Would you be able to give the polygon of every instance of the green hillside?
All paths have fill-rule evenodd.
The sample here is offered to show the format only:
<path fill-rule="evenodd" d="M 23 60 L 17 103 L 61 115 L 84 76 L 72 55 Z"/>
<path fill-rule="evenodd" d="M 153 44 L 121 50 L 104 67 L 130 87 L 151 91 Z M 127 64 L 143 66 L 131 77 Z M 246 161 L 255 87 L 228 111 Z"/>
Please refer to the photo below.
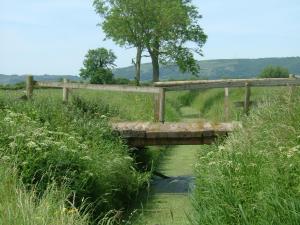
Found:
<path fill-rule="evenodd" d="M 64 78 L 69 78 L 67 79 L 72 80 L 76 81 L 81 79 L 77 76 L 65 75 L 35 75 L 34 78 L 34 80 L 39 81 L 58 81 Z M 24 82 L 26 78 L 26 75 L 8 75 L 0 74 L 0 84 L 14 84 L 22 82 Z"/>
<path fill-rule="evenodd" d="M 208 60 L 204 60 L 199 62 L 201 69 L 199 76 L 200 79 L 209 79 L 232 78 L 250 78 L 258 75 L 262 69 L 269 65 L 285 67 L 289 69 L 290 73 L 296 74 L 300 74 L 300 57 L 289 57 L 285 58 L 272 58 L 250 59 L 228 59 Z M 188 73 L 181 73 L 176 65 L 171 65 L 165 66 L 166 65 L 160 67 L 161 80 L 179 80 L 192 79 L 193 77 Z M 79 76 L 57 75 L 38 75 L 33 78 L 38 81 L 56 81 L 66 77 L 70 80 L 80 80 Z M 114 73 L 116 77 L 125 78 L 132 80 L 134 79 L 134 66 L 114 69 Z M 25 81 L 25 75 L 12 75 L 9 76 L 0 74 L 0 84 L 13 84 Z M 152 67 L 151 63 L 142 64 L 141 73 L 141 77 L 143 81 L 152 81 Z"/>
<path fill-rule="evenodd" d="M 212 79 L 229 78 L 245 78 L 257 76 L 264 67 L 271 65 L 276 66 L 280 66 L 288 68 L 291 73 L 296 74 L 300 74 L 300 57 L 288 57 L 286 58 L 272 58 L 250 59 L 230 59 L 208 60 L 204 60 L 199 62 L 201 69 L 199 76 L 202 78 Z M 185 79 L 189 79 L 192 77 L 189 73 L 184 74 L 179 71 L 178 67 L 174 65 L 168 66 L 161 66 L 161 80 L 178 79 L 176 80 Z M 132 79 L 134 78 L 134 67 L 132 66 L 130 67 L 116 69 L 114 72 L 117 77 Z M 141 76 L 144 81 L 148 81 L 152 79 L 152 67 L 150 63 L 142 65 L 142 76 Z"/>

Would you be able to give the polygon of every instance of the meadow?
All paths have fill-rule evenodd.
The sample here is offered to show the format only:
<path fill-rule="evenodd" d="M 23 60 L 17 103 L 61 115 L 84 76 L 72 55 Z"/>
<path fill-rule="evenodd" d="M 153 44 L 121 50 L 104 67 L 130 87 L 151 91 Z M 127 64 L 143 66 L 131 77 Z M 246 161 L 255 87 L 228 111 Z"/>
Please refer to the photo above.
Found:
<path fill-rule="evenodd" d="M 33 101 L 24 101 L 20 97 L 25 93 L 21 90 L 0 90 L 0 173 L 5 178 L 0 181 L 0 188 L 5 200 L 0 202 L 0 224 L 29 224 L 36 219 L 36 224 L 113 224 L 126 223 L 126 219 L 130 213 L 135 202 L 139 202 L 140 195 L 148 188 L 153 167 L 157 167 L 164 152 L 158 149 L 151 149 L 144 155 L 138 154 L 130 149 L 122 139 L 111 130 L 110 121 L 153 121 L 153 95 L 80 90 L 72 91 L 70 103 L 64 105 L 61 100 L 61 90 L 56 89 L 35 90 Z M 284 128 L 294 132 L 297 118 L 297 105 L 294 100 L 287 101 L 283 96 L 286 89 L 261 88 L 252 90 L 252 98 L 260 104 L 251 113 L 249 118 L 244 116 L 241 108 L 234 107 L 234 102 L 243 100 L 244 89 L 230 89 L 230 120 L 244 120 L 244 128 L 233 135 L 224 143 L 215 146 L 201 147 L 196 173 L 198 177 L 194 197 L 194 205 L 197 212 L 193 217 L 193 224 L 212 224 L 209 218 L 219 218 L 215 224 L 235 223 L 234 217 L 239 216 L 238 224 L 245 224 L 241 214 L 240 205 L 249 222 L 251 209 L 244 206 L 249 198 L 256 199 L 260 192 L 251 193 L 252 187 L 248 189 L 244 187 L 248 171 L 247 166 L 234 177 L 227 167 L 211 170 L 212 162 L 226 160 L 241 163 L 247 159 L 252 163 L 257 160 L 256 151 L 265 145 L 270 145 L 270 149 L 274 149 L 274 140 L 280 139 L 283 147 L 296 145 L 296 141 L 284 143 Z M 217 89 L 205 91 L 167 92 L 166 121 L 180 121 L 184 115 L 182 109 L 193 110 L 195 118 L 217 121 L 223 121 L 224 90 Z M 249 157 L 244 158 L 230 151 L 234 147 L 237 153 L 244 155 L 244 150 L 251 140 L 251 136 L 267 136 L 266 142 L 253 138 L 259 145 L 250 144 Z M 294 167 L 290 170 L 281 164 L 285 160 L 267 163 L 273 167 L 263 169 L 270 172 L 283 167 L 285 176 L 294 171 Z M 221 185 L 231 185 L 231 179 L 237 179 L 237 186 L 226 189 Z M 230 205 L 232 199 L 242 199 L 246 198 L 242 203 Z M 271 187 L 262 190 L 261 194 L 270 194 Z M 274 126 L 281 121 L 281 132 L 277 132 L 278 127 Z M 219 207 L 228 204 L 228 212 Z M 280 111 L 285 109 L 284 113 L 291 116 L 283 117 Z M 269 129 L 274 138 L 269 140 Z M 285 197 L 278 194 L 278 201 Z M 260 133 L 255 134 L 257 125 Z M 259 177 L 263 181 L 263 172 Z M 210 200 L 212 196 L 216 197 L 214 201 Z M 261 154 L 272 154 L 267 151 Z M 240 191 L 242 195 L 234 195 Z M 280 101 L 281 107 L 276 108 Z M 284 122 L 278 119 L 284 117 Z M 221 152 L 220 149 L 229 149 Z M 258 176 L 255 172 L 253 177 Z M 254 179 L 250 182 L 258 181 Z M 14 206 L 17 210 L 13 211 Z"/>

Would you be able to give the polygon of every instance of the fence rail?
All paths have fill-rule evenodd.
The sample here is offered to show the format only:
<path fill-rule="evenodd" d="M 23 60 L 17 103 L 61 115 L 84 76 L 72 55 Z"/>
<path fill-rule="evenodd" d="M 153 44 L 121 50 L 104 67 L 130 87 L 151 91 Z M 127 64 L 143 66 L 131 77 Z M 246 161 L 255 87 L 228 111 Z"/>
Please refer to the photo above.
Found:
<path fill-rule="evenodd" d="M 129 92 L 150 93 L 154 94 L 154 121 L 158 121 L 164 123 L 165 119 L 165 106 L 166 92 L 170 91 L 203 89 L 220 88 L 224 88 L 224 118 L 227 122 L 229 115 L 229 106 L 228 102 L 229 94 L 229 88 L 245 87 L 244 113 L 248 114 L 251 103 L 251 87 L 262 87 L 283 86 L 287 86 L 291 87 L 296 86 L 300 86 L 300 81 L 299 76 L 290 75 L 290 78 L 278 78 L 256 79 L 237 79 L 215 80 L 178 81 L 162 82 L 155 82 L 153 87 L 140 87 L 124 85 L 103 85 L 89 84 L 69 83 L 65 78 L 63 82 L 34 82 L 32 76 L 28 76 L 26 82 L 26 91 L 28 99 L 32 98 L 34 87 L 42 87 L 63 88 L 63 101 L 68 102 L 69 90 L 72 89 L 81 89 L 102 90 L 124 92 Z"/>
<path fill-rule="evenodd" d="M 130 92 L 149 93 L 159 93 L 159 88 L 155 87 L 140 87 L 136 86 L 120 85 L 106 85 L 86 84 L 61 82 L 36 82 L 35 86 L 40 87 L 48 87 L 61 88 L 80 89 L 100 90 L 116 91 L 125 92 Z"/>
<path fill-rule="evenodd" d="M 237 79 L 215 80 L 207 80 L 185 81 L 178 81 L 162 82 L 158 82 L 154 83 L 154 86 L 163 88 L 168 91 L 186 90 L 199 89 L 223 88 L 230 88 L 245 87 L 247 83 L 247 85 L 251 87 L 260 87 L 283 86 L 300 86 L 300 79 L 296 78 L 294 76 L 290 78 L 277 78 L 255 79 Z"/>

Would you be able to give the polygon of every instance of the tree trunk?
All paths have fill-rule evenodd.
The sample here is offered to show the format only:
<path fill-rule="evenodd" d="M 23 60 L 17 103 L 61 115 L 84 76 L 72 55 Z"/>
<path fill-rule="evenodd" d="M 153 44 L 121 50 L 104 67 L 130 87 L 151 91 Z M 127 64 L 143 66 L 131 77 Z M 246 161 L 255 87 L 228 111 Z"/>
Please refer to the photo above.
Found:
<path fill-rule="evenodd" d="M 153 69 L 153 82 L 158 82 L 159 80 L 160 73 L 159 66 L 159 50 L 160 44 L 158 39 L 155 40 L 152 50 L 149 45 L 148 47 L 148 51 L 151 57 Z"/>
<path fill-rule="evenodd" d="M 153 82 L 158 82 L 159 80 L 159 66 L 158 55 L 151 55 L 153 70 Z"/>
<path fill-rule="evenodd" d="M 137 48 L 136 62 L 135 65 L 135 77 L 136 85 L 139 86 L 140 84 L 141 67 L 142 48 L 139 45 Z"/>

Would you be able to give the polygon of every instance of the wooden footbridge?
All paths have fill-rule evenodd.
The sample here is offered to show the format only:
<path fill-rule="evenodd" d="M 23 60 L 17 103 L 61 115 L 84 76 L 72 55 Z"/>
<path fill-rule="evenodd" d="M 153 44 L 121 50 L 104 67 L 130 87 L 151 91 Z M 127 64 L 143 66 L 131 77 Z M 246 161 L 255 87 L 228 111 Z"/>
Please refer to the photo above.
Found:
<path fill-rule="evenodd" d="M 184 122 L 172 123 L 162 123 L 140 122 L 122 122 L 112 124 L 114 130 L 118 132 L 123 138 L 127 140 L 128 145 L 136 147 L 152 146 L 165 145 L 189 145 L 210 144 L 217 138 L 221 137 L 226 136 L 236 128 L 239 124 L 229 123 L 223 123 L 217 124 L 198 122 L 188 123 Z"/>
<path fill-rule="evenodd" d="M 137 92 L 153 94 L 154 98 L 154 122 L 125 122 L 112 124 L 114 130 L 120 133 L 127 141 L 129 145 L 136 146 L 163 145 L 181 145 L 210 144 L 218 137 L 227 136 L 236 126 L 236 124 L 230 123 L 222 123 L 218 124 L 206 123 L 165 123 L 165 106 L 166 92 L 173 91 L 218 88 L 222 88 L 225 90 L 224 95 L 224 120 L 228 121 L 229 106 L 228 102 L 229 94 L 229 88 L 245 88 L 245 98 L 243 103 L 244 111 L 247 115 L 251 102 L 250 100 L 252 87 L 261 87 L 288 86 L 292 92 L 294 86 L 300 86 L 300 81 L 299 76 L 290 75 L 290 78 L 245 79 L 206 80 L 186 81 L 158 82 L 151 87 L 141 87 L 121 85 L 98 85 L 75 83 L 69 83 L 65 78 L 63 82 L 34 82 L 32 76 L 28 76 L 26 83 L 27 98 L 30 99 L 33 97 L 33 87 L 44 88 L 63 88 L 63 101 L 67 103 L 70 89 L 87 89 L 126 92 Z"/>

